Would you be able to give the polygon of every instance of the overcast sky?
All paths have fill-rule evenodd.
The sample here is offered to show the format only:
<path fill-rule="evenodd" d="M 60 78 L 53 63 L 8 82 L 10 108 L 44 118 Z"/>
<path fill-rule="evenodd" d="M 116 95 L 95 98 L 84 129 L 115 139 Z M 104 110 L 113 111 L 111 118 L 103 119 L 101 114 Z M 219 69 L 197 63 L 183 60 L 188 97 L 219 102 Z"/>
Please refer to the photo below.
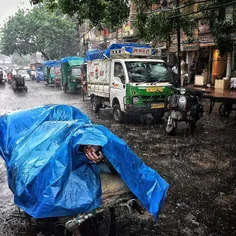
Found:
<path fill-rule="evenodd" d="M 31 7 L 30 2 L 30 0 L 0 0 L 1 8 L 0 6 L 1 11 L 0 16 L 0 27 L 2 27 L 4 23 L 4 20 L 7 20 L 8 17 L 15 14 L 16 13 L 18 9 L 29 9 Z"/>

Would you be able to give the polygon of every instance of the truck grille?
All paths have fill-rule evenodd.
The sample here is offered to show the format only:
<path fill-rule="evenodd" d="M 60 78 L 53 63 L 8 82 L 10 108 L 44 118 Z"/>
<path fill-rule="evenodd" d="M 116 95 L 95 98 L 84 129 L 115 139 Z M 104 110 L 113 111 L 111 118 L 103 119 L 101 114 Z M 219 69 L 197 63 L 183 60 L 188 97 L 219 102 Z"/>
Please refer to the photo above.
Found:
<path fill-rule="evenodd" d="M 159 96 L 155 95 L 153 96 L 141 96 L 143 102 L 156 102 L 165 101 L 165 96 Z"/>

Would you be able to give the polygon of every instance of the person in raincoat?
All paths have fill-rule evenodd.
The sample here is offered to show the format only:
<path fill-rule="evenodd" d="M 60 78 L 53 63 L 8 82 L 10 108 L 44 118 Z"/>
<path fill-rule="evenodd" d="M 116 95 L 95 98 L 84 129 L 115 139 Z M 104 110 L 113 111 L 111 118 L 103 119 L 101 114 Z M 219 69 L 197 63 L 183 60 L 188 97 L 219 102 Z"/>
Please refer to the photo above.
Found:
<path fill-rule="evenodd" d="M 40 68 L 37 68 L 36 71 L 36 79 L 37 83 L 38 83 L 43 80 L 43 73 Z"/>

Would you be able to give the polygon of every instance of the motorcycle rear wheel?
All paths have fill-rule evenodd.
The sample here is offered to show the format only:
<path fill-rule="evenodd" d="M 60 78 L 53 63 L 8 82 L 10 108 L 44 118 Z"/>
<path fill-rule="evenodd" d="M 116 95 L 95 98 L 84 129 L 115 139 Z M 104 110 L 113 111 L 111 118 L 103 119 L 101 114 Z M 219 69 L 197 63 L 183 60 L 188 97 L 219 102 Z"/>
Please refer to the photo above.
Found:
<path fill-rule="evenodd" d="M 193 133 L 195 131 L 196 127 L 196 120 L 194 119 L 190 122 L 189 123 L 190 132 Z"/>

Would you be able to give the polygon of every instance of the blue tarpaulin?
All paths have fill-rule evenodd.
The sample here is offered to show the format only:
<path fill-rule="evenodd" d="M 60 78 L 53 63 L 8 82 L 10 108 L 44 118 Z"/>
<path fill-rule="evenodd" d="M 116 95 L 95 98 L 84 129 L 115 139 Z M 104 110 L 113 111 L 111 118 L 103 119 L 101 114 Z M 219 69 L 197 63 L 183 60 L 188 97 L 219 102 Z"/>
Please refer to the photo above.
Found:
<path fill-rule="evenodd" d="M 74 215 L 80 213 L 84 213 L 99 207 L 101 203 L 100 166 L 89 161 L 84 154 L 78 151 L 79 146 L 89 144 L 102 146 L 105 155 L 130 189 L 137 197 L 146 209 L 152 214 L 157 217 L 166 196 L 168 188 L 168 183 L 154 170 L 145 165 L 127 145 L 124 141 L 119 138 L 106 128 L 100 125 L 96 125 L 92 124 L 88 117 L 75 107 L 64 105 L 50 105 L 42 107 L 20 111 L 9 114 L 0 117 L 0 155 L 4 158 L 7 167 L 9 187 L 14 194 L 14 201 L 19 207 L 34 218 L 40 218 L 66 216 Z"/>
<path fill-rule="evenodd" d="M 104 59 L 104 55 L 103 55 L 105 51 L 103 50 L 93 49 L 95 50 L 90 50 L 86 52 L 85 62 L 86 61 L 92 61 L 98 59 Z"/>
<path fill-rule="evenodd" d="M 48 60 L 50 61 L 46 61 L 42 63 L 44 66 L 49 67 L 54 67 L 62 65 L 60 64 L 62 63 L 58 60 Z"/>
<path fill-rule="evenodd" d="M 126 52 L 128 52 L 132 54 L 134 46 L 136 48 L 151 48 L 151 46 L 147 45 L 143 45 L 131 43 L 127 43 L 125 44 L 113 44 L 104 51 L 100 50 L 92 50 L 87 52 L 86 56 L 85 61 L 92 61 L 98 59 L 103 59 L 110 58 L 110 51 L 114 49 L 122 49 L 120 48 L 125 47 Z M 153 51 L 154 53 L 154 50 Z"/>

